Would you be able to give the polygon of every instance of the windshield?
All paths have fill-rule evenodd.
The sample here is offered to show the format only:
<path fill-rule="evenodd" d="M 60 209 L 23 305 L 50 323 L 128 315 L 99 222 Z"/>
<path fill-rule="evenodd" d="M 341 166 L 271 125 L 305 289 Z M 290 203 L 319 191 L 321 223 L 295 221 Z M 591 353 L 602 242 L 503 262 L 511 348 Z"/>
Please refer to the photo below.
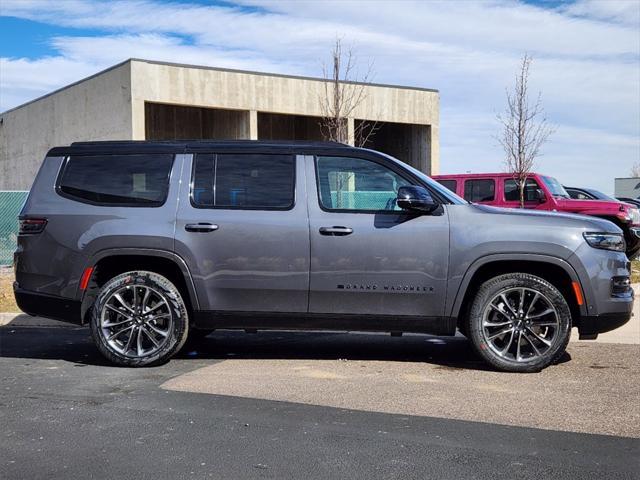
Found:
<path fill-rule="evenodd" d="M 555 178 L 546 176 L 542 176 L 541 178 L 553 197 L 570 198 L 569 194 L 566 191 L 562 185 Z"/>
<path fill-rule="evenodd" d="M 618 201 L 618 200 L 600 191 L 593 189 L 586 189 L 586 191 L 590 193 L 598 199 L 601 200 Z"/>

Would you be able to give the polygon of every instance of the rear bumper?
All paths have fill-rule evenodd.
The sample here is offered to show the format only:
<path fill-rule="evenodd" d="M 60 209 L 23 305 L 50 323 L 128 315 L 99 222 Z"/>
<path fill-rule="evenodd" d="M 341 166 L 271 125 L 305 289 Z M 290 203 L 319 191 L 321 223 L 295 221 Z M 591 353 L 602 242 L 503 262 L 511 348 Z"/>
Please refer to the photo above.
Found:
<path fill-rule="evenodd" d="M 81 302 L 66 298 L 58 297 L 25 290 L 20 288 L 15 281 L 13 285 L 15 298 L 18 305 L 21 310 L 31 315 L 54 319 L 76 324 L 81 324 Z"/>
<path fill-rule="evenodd" d="M 579 332 L 580 339 L 593 339 L 597 338 L 598 334 L 613 330 L 627 323 L 631 318 L 633 314 L 629 310 L 629 312 L 612 313 L 593 316 L 584 316 L 580 317 Z"/>

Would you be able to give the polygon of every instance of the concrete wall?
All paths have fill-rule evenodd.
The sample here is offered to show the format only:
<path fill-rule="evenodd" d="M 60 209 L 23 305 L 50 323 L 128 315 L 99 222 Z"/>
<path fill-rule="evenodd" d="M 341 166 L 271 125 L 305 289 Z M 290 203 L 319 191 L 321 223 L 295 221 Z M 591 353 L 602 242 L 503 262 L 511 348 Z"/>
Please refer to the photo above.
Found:
<path fill-rule="evenodd" d="M 68 144 L 75 141 L 90 140 L 132 139 L 130 63 L 126 63 L 110 70 L 68 87 L 25 105 L 1 114 L 2 123 L 0 127 L 0 190 L 28 190 L 46 153 L 51 147 Z"/>
<path fill-rule="evenodd" d="M 131 59 L 132 90 L 133 139 L 146 139 L 145 103 L 149 102 L 237 110 L 248 110 L 254 125 L 249 138 L 279 138 L 287 131 L 293 131 L 297 125 L 296 134 L 288 139 L 315 138 L 310 119 L 323 116 L 319 100 L 325 95 L 325 82 L 319 79 L 293 77 L 170 64 Z M 373 120 L 393 124 L 409 124 L 414 131 L 410 136 L 415 140 L 403 139 L 404 145 L 400 150 L 417 149 L 408 155 L 411 163 L 427 173 L 436 174 L 439 170 L 439 92 L 420 89 L 374 85 L 366 85 L 365 100 L 354 110 L 350 123 L 357 119 Z M 285 116 L 263 115 L 263 113 L 302 116 L 296 120 Z M 392 145 L 394 141 L 388 140 L 384 145 Z"/>

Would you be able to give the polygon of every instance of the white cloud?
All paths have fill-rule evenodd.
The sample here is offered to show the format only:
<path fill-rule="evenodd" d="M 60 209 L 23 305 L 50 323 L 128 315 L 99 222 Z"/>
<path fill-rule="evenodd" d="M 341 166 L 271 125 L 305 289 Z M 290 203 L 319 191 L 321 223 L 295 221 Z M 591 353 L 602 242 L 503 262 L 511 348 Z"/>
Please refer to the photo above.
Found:
<path fill-rule="evenodd" d="M 541 90 L 548 117 L 559 129 L 547 145 L 539 165 L 551 174 L 567 174 L 567 165 L 583 166 L 570 173 L 597 187 L 611 192 L 613 175 L 626 175 L 631 164 L 640 160 L 640 19 L 640 2 L 603 2 L 584 0 L 547 9 L 508 0 L 477 2 L 406 1 L 402 2 L 241 0 L 247 8 L 196 5 L 148 0 L 93 2 L 82 0 L 55 2 L 39 0 L 3 0 L 3 14 L 64 26 L 98 30 L 99 36 L 67 36 L 50 39 L 57 56 L 32 59 L 2 58 L 0 68 L 0 110 L 6 109 L 130 57 L 317 76 L 336 35 L 353 44 L 363 64 L 374 61 L 375 81 L 438 88 L 441 92 L 441 162 L 443 171 L 490 170 L 501 169 L 501 153 L 492 137 L 498 129 L 494 114 L 504 106 L 504 88 L 511 83 L 518 60 L 526 50 L 534 55 L 531 80 L 534 90 Z"/>

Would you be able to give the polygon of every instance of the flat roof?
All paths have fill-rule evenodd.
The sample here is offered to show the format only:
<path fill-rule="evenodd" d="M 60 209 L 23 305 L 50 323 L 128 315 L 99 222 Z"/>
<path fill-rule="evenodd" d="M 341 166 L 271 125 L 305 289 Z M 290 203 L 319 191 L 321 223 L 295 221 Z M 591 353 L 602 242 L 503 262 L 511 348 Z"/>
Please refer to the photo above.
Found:
<path fill-rule="evenodd" d="M 274 77 L 325 82 L 330 80 L 325 78 L 290 75 L 274 73 L 216 67 L 200 65 L 185 64 L 134 58 L 130 58 L 126 60 L 84 78 L 43 95 L 0 113 L 0 116 L 53 95 L 122 66 L 131 62 L 138 62 L 182 68 L 204 69 L 214 71 Z M 340 83 L 407 90 L 413 90 L 438 93 L 437 89 L 391 84 L 376 83 L 349 81 L 343 81 Z"/>

